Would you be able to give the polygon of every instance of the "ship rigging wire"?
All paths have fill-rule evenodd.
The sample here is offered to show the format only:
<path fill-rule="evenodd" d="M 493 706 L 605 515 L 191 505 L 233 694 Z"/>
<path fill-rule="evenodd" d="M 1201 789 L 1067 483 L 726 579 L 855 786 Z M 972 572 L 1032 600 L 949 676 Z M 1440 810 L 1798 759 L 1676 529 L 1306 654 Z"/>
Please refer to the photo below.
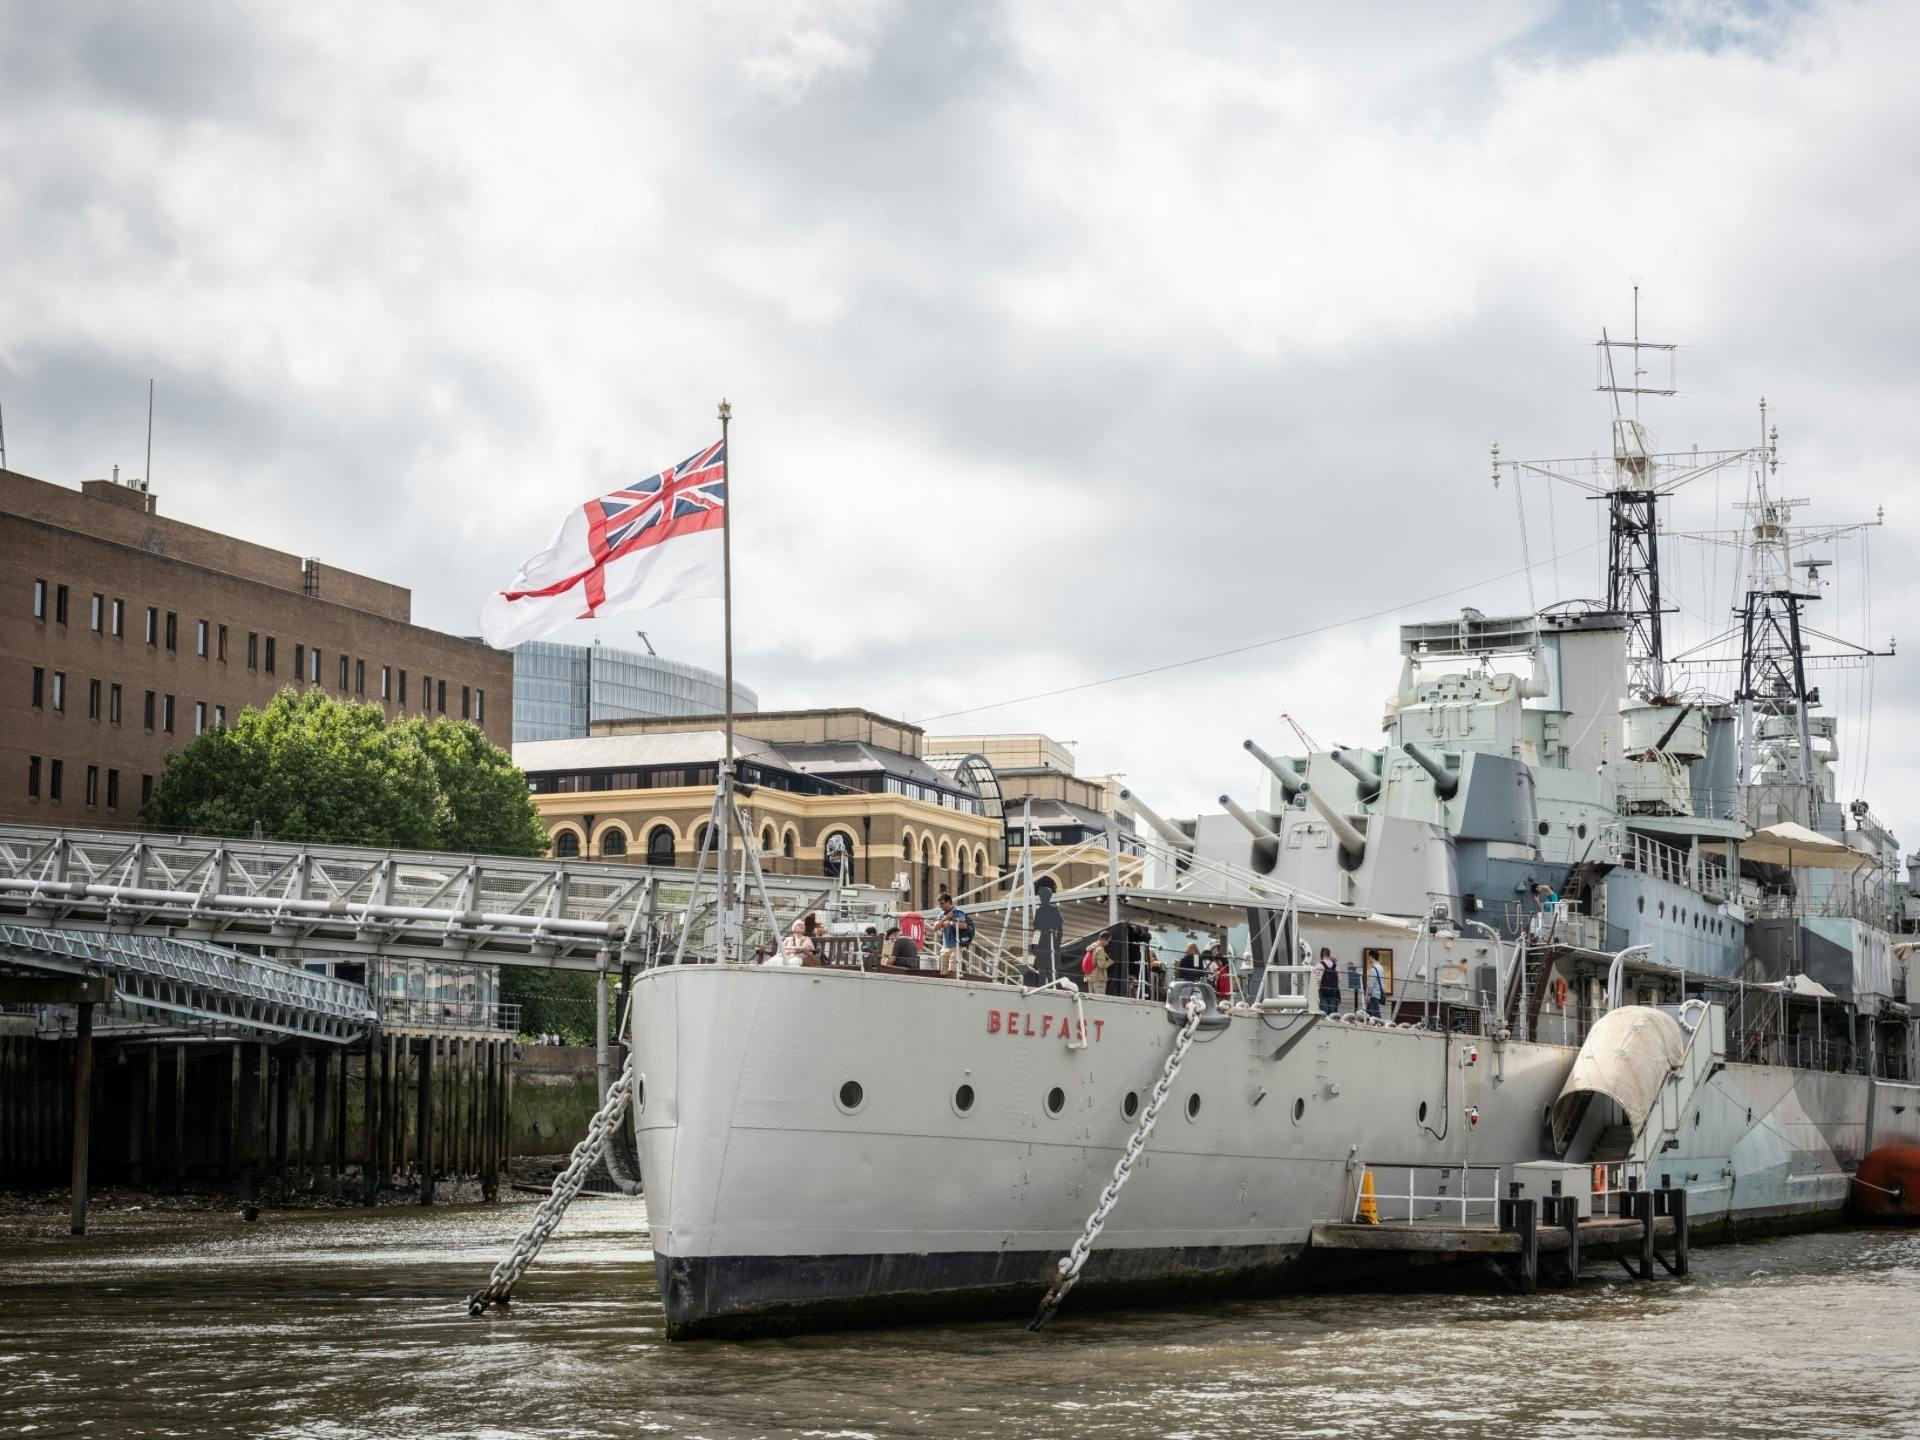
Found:
<path fill-rule="evenodd" d="M 943 720 L 1051 698 L 1155 675 L 1304 639 L 1451 598 L 1528 573 L 1531 566 L 1524 566 L 1422 597 L 1404 600 L 1361 614 L 1313 626 L 1283 635 L 1106 677 L 918 718 L 911 723 L 922 726 Z M 1602 543 L 1598 540 L 1565 552 L 1568 557 L 1596 548 Z"/>

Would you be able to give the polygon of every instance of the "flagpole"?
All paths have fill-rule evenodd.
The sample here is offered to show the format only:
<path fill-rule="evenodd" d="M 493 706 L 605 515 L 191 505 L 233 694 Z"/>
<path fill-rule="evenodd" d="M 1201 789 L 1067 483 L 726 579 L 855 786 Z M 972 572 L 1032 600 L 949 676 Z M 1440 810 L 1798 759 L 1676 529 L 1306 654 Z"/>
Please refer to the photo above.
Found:
<path fill-rule="evenodd" d="M 718 417 L 722 426 L 721 464 L 723 497 L 722 513 L 724 664 L 724 728 L 723 751 L 718 772 L 721 794 L 721 828 L 717 876 L 719 884 L 719 919 L 716 935 L 718 960 L 723 964 L 728 958 L 728 924 L 731 908 L 731 844 L 734 812 L 733 783 L 734 717 L 730 542 L 732 498 L 729 480 L 730 450 L 729 437 L 731 406 L 723 397 L 718 406 Z"/>

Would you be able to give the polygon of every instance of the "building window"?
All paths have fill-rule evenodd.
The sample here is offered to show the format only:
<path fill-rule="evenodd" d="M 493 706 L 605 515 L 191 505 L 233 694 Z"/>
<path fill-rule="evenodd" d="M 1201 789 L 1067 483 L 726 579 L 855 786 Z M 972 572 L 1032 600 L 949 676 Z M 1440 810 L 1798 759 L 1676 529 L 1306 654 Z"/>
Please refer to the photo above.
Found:
<path fill-rule="evenodd" d="M 177 632 L 178 628 L 176 612 L 167 612 L 165 618 L 165 648 L 171 651 L 177 651 Z"/>
<path fill-rule="evenodd" d="M 321 650 L 316 646 L 310 651 L 308 677 L 309 683 L 317 685 L 320 683 L 321 663 Z"/>
<path fill-rule="evenodd" d="M 206 702 L 196 702 L 194 712 L 194 736 L 204 733 L 206 722 L 207 707 Z"/>
<path fill-rule="evenodd" d="M 305 671 L 305 648 L 303 644 L 295 643 L 294 672 L 296 680 L 304 679 Z"/>
<path fill-rule="evenodd" d="M 828 834 L 823 845 L 823 872 L 827 877 L 837 879 L 843 886 L 852 882 L 854 848 L 852 837 L 845 832 L 836 830 Z"/>
<path fill-rule="evenodd" d="M 59 759 L 52 759 L 49 764 L 49 773 L 48 796 L 51 801 L 58 801 L 62 799 L 63 781 L 63 762 Z"/>
<path fill-rule="evenodd" d="M 98 679 L 89 680 L 88 704 L 88 719 L 93 720 L 99 720 L 101 711 L 102 685 Z"/>
<path fill-rule="evenodd" d="M 559 858 L 577 858 L 580 852 L 579 838 L 572 830 L 562 830 L 555 835 L 553 850 L 555 856 Z"/>
<path fill-rule="evenodd" d="M 123 598 L 115 598 L 112 603 L 111 616 L 111 633 L 115 638 L 124 638 L 124 625 L 125 603 Z"/>
<path fill-rule="evenodd" d="M 109 694 L 108 717 L 110 723 L 117 725 L 122 722 L 122 686 L 118 683 L 113 683 L 110 688 Z"/>
<path fill-rule="evenodd" d="M 32 708 L 39 709 L 44 707 L 45 669 L 37 666 L 32 668 L 31 687 L 31 702 Z"/>
<path fill-rule="evenodd" d="M 423 676 L 421 710 L 423 714 L 430 714 L 433 706 L 433 679 L 429 676 Z"/>
<path fill-rule="evenodd" d="M 617 828 L 611 828 L 603 835 L 601 853 L 603 857 L 624 858 L 627 853 L 625 833 Z"/>
<path fill-rule="evenodd" d="M 107 772 L 106 799 L 107 807 L 111 810 L 117 810 L 119 802 L 119 773 L 117 768 L 110 768 Z"/>
<path fill-rule="evenodd" d="M 43 621 L 46 617 L 47 582 L 43 579 L 35 579 L 33 589 L 33 618 Z"/>
<path fill-rule="evenodd" d="M 250 670 L 258 668 L 259 658 L 259 637 L 258 632 L 249 632 L 247 650 L 247 666 Z"/>
<path fill-rule="evenodd" d="M 215 705 L 214 710 L 214 725 L 216 729 L 223 729 L 226 724 L 226 718 L 224 705 Z"/>
<path fill-rule="evenodd" d="M 436 682 L 436 702 L 435 709 L 443 716 L 446 712 L 446 682 L 442 679 Z"/>
<path fill-rule="evenodd" d="M 276 673 L 276 642 L 274 637 L 268 636 L 265 643 L 265 663 L 264 667 L 267 674 L 272 675 Z"/>
<path fill-rule="evenodd" d="M 156 646 L 158 638 L 158 610 L 154 607 L 147 607 L 145 613 L 145 643 L 149 646 Z"/>
<path fill-rule="evenodd" d="M 51 707 L 53 711 L 64 714 L 65 672 L 53 672 L 51 688 Z"/>
<path fill-rule="evenodd" d="M 356 694 L 365 694 L 365 659 L 357 659 L 354 663 L 354 689 Z"/>
<path fill-rule="evenodd" d="M 144 693 L 143 710 L 143 725 L 146 730 L 152 731 L 155 726 L 156 692 L 147 689 Z"/>
<path fill-rule="evenodd" d="M 477 723 L 484 724 L 485 720 L 485 693 L 483 687 L 475 690 L 475 701 L 474 718 Z"/>
<path fill-rule="evenodd" d="M 57 623 L 64 626 L 68 621 L 68 603 L 69 593 L 67 585 L 60 585 L 56 587 L 55 598 L 55 618 Z"/>
<path fill-rule="evenodd" d="M 153 776 L 149 774 L 143 774 L 141 784 L 141 803 L 144 807 L 151 798 L 153 787 Z"/>
<path fill-rule="evenodd" d="M 103 630 L 105 607 L 105 600 L 103 595 L 95 592 L 90 598 L 89 621 L 90 629 L 95 633 L 99 633 Z"/>
<path fill-rule="evenodd" d="M 398 673 L 397 700 L 398 704 L 404 707 L 407 702 L 407 672 L 402 668 Z"/>
<path fill-rule="evenodd" d="M 388 666 L 381 666 L 379 697 L 383 702 L 391 699 L 392 668 Z"/>
<path fill-rule="evenodd" d="M 175 708 L 175 698 L 172 694 L 163 695 L 162 712 L 162 731 L 171 734 L 174 730 Z"/>
<path fill-rule="evenodd" d="M 676 844 L 674 832 L 669 826 L 658 825 L 649 832 L 646 844 L 646 863 L 651 866 L 670 867 L 674 864 Z"/>
<path fill-rule="evenodd" d="M 41 758 L 36 755 L 30 755 L 28 759 L 27 782 L 27 793 L 29 797 L 38 798 L 40 793 L 41 781 Z"/>
<path fill-rule="evenodd" d="M 206 620 L 202 619 L 197 622 L 196 631 L 196 654 L 203 659 L 209 655 L 209 624 Z"/>
<path fill-rule="evenodd" d="M 86 770 L 84 793 L 84 802 L 89 808 L 98 805 L 99 766 L 89 765 Z"/>
<path fill-rule="evenodd" d="M 229 631 L 227 625 L 219 625 L 217 631 L 217 642 L 216 651 L 217 659 L 222 663 L 226 663 L 229 657 L 228 652 L 228 641 Z"/>
<path fill-rule="evenodd" d="M 471 687 L 461 686 L 461 716 L 462 720 L 471 719 Z"/>
<path fill-rule="evenodd" d="M 343 654 L 339 658 L 339 675 L 338 688 L 344 692 L 348 689 L 349 681 L 349 658 Z"/>

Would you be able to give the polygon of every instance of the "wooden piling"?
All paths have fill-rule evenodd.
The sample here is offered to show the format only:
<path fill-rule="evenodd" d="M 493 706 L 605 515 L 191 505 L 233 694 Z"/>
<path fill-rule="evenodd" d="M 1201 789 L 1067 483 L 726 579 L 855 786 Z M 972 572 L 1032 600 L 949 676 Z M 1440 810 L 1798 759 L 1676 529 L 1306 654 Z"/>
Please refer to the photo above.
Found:
<path fill-rule="evenodd" d="M 226 1176 L 230 1181 L 243 1173 L 242 1123 L 244 1111 L 243 1064 L 243 1047 L 236 1042 L 231 1048 L 228 1089 L 228 1103 L 229 1113 L 223 1167 Z"/>
<path fill-rule="evenodd" d="M 1641 1222 L 1640 1249 L 1638 1279 L 1647 1280 L 1653 1279 L 1655 1248 L 1654 1242 L 1655 1224 L 1655 1209 L 1651 1192 L 1638 1192 L 1635 1200 L 1636 1216 Z"/>
<path fill-rule="evenodd" d="M 1674 1222 L 1675 1261 L 1672 1272 L 1678 1277 L 1686 1277 L 1689 1272 L 1689 1239 L 1688 1194 L 1684 1187 L 1673 1189 L 1668 1206 Z"/>
<path fill-rule="evenodd" d="M 93 1005 L 84 1002 L 76 1006 L 76 1039 L 74 1049 L 74 1065 L 70 1234 L 77 1236 L 85 1234 L 88 1196 L 88 1168 L 90 1133 L 93 1042 Z"/>
<path fill-rule="evenodd" d="M 1561 1219 L 1567 1235 L 1566 1261 L 1568 1286 L 1577 1286 L 1580 1276 L 1580 1253 L 1579 1206 L 1576 1199 L 1569 1197 L 1563 1202 Z"/>
<path fill-rule="evenodd" d="M 176 1188 L 184 1186 L 186 1171 L 186 1125 L 188 1072 L 186 1047 L 178 1044 L 175 1048 L 172 1106 L 169 1112 L 172 1125 L 172 1142 L 173 1182 Z M 217 1149 L 217 1132 L 209 1137 L 209 1159 Z"/>
<path fill-rule="evenodd" d="M 1518 1269 L 1519 1288 L 1523 1294 L 1533 1294 L 1538 1286 L 1538 1259 L 1537 1200 L 1532 1197 L 1514 1201 L 1515 1226 L 1520 1238 Z"/>
<path fill-rule="evenodd" d="M 434 1039 L 429 1035 L 419 1041 L 419 1076 L 417 1089 L 418 1111 L 417 1123 L 420 1160 L 420 1181 L 419 1202 L 423 1207 L 432 1205 L 434 1197 L 435 1166 L 433 1107 Z"/>

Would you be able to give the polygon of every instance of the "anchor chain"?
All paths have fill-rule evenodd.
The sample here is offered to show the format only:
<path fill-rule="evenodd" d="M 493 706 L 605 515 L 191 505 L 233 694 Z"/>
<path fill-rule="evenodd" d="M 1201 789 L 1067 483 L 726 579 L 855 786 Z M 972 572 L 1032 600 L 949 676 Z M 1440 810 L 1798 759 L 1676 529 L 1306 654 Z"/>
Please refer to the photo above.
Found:
<path fill-rule="evenodd" d="M 1102 1230 L 1151 1133 L 1182 1062 L 1194 1040 L 1205 1006 L 1198 996 L 1190 993 L 1186 1002 L 1187 1018 L 1142 1114 L 1139 1125 L 1132 1134 L 1080 1237 L 1058 1263 L 1059 1271 L 1027 1330 L 1038 1331 L 1050 1320 L 1076 1282 L 1084 1268 L 1094 1242 Z"/>
<path fill-rule="evenodd" d="M 576 1145 L 564 1170 L 556 1177 L 549 1195 L 539 1203 L 526 1230 L 521 1234 L 510 1253 L 494 1268 L 487 1286 L 467 1297 L 468 1315 L 479 1318 L 493 1304 L 507 1305 L 511 1291 L 559 1224 L 567 1208 L 584 1186 L 586 1173 L 601 1154 L 611 1133 L 624 1119 L 633 1089 L 637 1052 L 630 1051 L 619 1076 L 610 1087 L 605 1100 L 590 1122 L 586 1136 Z"/>

